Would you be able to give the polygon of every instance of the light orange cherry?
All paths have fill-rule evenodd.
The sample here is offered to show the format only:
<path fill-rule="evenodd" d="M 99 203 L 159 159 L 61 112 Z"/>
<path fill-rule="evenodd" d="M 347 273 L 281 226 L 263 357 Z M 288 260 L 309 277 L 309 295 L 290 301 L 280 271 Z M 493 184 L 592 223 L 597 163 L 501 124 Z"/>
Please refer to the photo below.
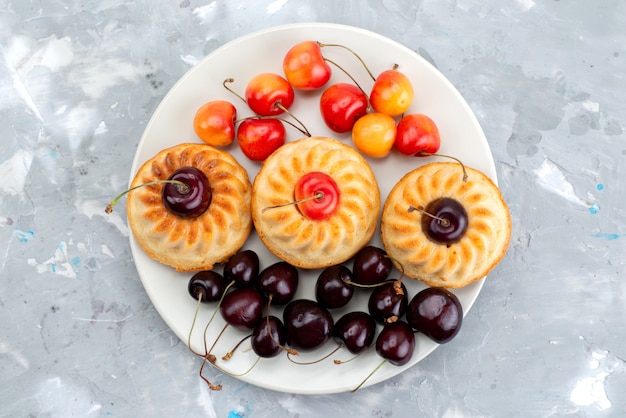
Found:
<path fill-rule="evenodd" d="M 225 146 L 229 145 L 234 141 L 235 131 L 236 108 L 230 102 L 222 100 L 215 100 L 203 104 L 196 112 L 193 122 L 193 128 L 198 137 L 209 145 L 218 146 Z"/>
<path fill-rule="evenodd" d="M 391 151 L 395 142 L 396 132 L 396 123 L 394 119 L 387 114 L 381 113 L 370 113 L 357 120 L 352 129 L 352 140 L 355 147 L 363 154 L 371 157 L 380 158 L 387 156 Z"/>

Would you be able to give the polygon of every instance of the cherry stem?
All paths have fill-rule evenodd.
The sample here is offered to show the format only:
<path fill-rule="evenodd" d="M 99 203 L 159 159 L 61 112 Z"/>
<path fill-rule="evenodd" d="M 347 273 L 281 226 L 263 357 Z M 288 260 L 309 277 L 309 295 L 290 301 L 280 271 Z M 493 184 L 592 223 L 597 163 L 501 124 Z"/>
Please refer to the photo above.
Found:
<path fill-rule="evenodd" d="M 410 205 L 408 209 L 409 214 L 411 212 L 417 211 L 430 217 L 440 222 L 442 226 L 447 227 L 451 224 L 449 220 L 445 218 L 439 217 L 428 212 L 423 209 L 415 207 L 411 205 Z"/>
<path fill-rule="evenodd" d="M 204 367 L 207 362 L 207 361 L 212 363 L 213 364 L 215 360 L 214 356 L 207 353 L 201 366 L 199 372 L 199 376 L 206 382 L 208 386 L 211 390 L 218 391 L 222 389 L 222 385 L 218 384 L 219 385 L 216 385 L 212 383 L 203 375 L 203 371 Z M 213 357 L 211 358 L 209 360 L 209 357 Z"/>
<path fill-rule="evenodd" d="M 465 166 L 460 159 L 457 158 L 452 156 L 443 154 L 435 153 L 431 153 L 424 151 L 420 151 L 414 155 L 419 156 L 435 156 L 453 159 L 461 165 L 463 172 L 463 176 L 462 181 L 466 182 L 468 178 L 467 172 Z"/>
<path fill-rule="evenodd" d="M 368 379 L 373 375 L 385 364 L 387 360 L 385 359 L 371 372 L 365 378 L 357 387 L 351 390 L 352 394 L 353 393 L 359 390 Z"/>
<path fill-rule="evenodd" d="M 235 81 L 234 78 L 228 78 L 224 80 L 223 83 L 224 88 L 237 97 L 245 103 L 247 104 L 247 102 L 242 96 L 227 85 L 228 84 L 232 83 Z"/>
<path fill-rule="evenodd" d="M 194 354 L 198 356 L 203 356 L 203 355 L 197 352 L 192 348 L 191 343 L 191 337 L 193 329 L 194 329 L 198 314 L 204 292 L 200 292 L 198 298 L 198 300 L 193 319 L 190 330 L 189 331 L 187 342 L 188 347 L 190 351 Z"/>
<path fill-rule="evenodd" d="M 340 365 L 348 363 L 354 360 L 360 356 L 360 354 L 357 354 L 352 357 L 346 360 L 341 360 L 337 359 L 333 360 L 333 363 L 337 365 Z"/>
<path fill-rule="evenodd" d="M 216 364 L 216 359 L 215 355 L 211 354 L 211 352 L 215 346 L 217 342 L 224 332 L 228 326 L 228 324 L 226 324 L 221 331 L 215 340 L 213 344 L 209 350 L 206 350 L 206 336 L 205 339 L 205 350 L 206 354 L 203 357 L 203 361 L 200 368 L 199 372 L 199 376 L 205 381 L 211 390 L 221 390 L 223 385 L 215 385 L 210 382 L 203 374 L 204 367 L 208 361 L 215 366 Z"/>
<path fill-rule="evenodd" d="M 213 366 L 222 372 L 229 375 L 230 376 L 234 377 L 238 377 L 243 376 L 247 374 L 257 365 L 260 360 L 260 357 L 257 357 L 255 361 L 248 369 L 241 373 L 232 373 L 226 370 L 214 362 L 212 364 Z"/>
<path fill-rule="evenodd" d="M 211 316 L 204 329 L 203 337 L 204 339 L 204 343 L 205 353 L 207 350 L 207 346 L 206 342 L 207 332 L 210 325 L 215 317 L 220 306 L 227 292 L 235 283 L 234 279 L 227 285 L 218 302 Z"/>
<path fill-rule="evenodd" d="M 251 337 L 251 333 L 243 338 L 227 353 L 222 357 L 222 360 L 227 361 L 233 356 L 235 352 L 244 341 Z"/>
<path fill-rule="evenodd" d="M 365 91 L 351 74 L 341 66 L 334 61 L 325 57 L 324 56 L 324 60 L 332 64 L 339 69 L 351 79 L 356 86 L 363 94 L 368 99 L 368 95 Z M 368 112 L 370 108 L 369 98 L 368 101 Z"/>
<path fill-rule="evenodd" d="M 326 196 L 325 195 L 322 191 L 317 191 L 314 195 L 298 200 L 290 202 L 277 205 L 269 206 L 262 209 L 261 213 L 263 213 L 268 210 L 292 205 L 296 205 L 310 200 L 317 199 L 322 199 Z"/>
<path fill-rule="evenodd" d="M 325 44 L 318 42 L 318 44 L 321 48 L 324 47 L 339 47 L 344 49 L 348 51 L 358 59 L 365 69 L 370 77 L 371 77 L 375 82 L 376 78 L 369 69 L 365 62 L 364 61 L 355 51 L 348 47 L 344 45 L 338 44 Z"/>
<path fill-rule="evenodd" d="M 289 354 L 291 354 L 292 353 L 288 353 L 287 357 L 292 363 L 300 365 L 310 365 L 318 363 L 328 358 L 334 354 L 339 350 L 345 346 L 341 344 L 340 344 L 328 354 L 318 359 L 312 361 L 306 362 L 299 362 L 292 359 Z"/>
<path fill-rule="evenodd" d="M 310 137 L 312 136 L 302 121 L 301 122 L 298 118 L 279 102 L 277 102 L 273 105 L 277 108 L 278 108 L 295 120 L 302 128 L 304 130 L 300 130 L 305 136 Z M 292 126 L 296 126 L 294 125 L 292 124 Z"/>
<path fill-rule="evenodd" d="M 278 347 L 287 352 L 287 354 L 295 355 L 295 356 L 299 355 L 298 351 L 292 348 L 286 347 L 276 340 L 270 328 L 270 315 L 271 303 L 273 298 L 273 294 L 269 294 L 267 307 L 266 320 L 266 327 L 268 331 L 270 338 Z"/>
<path fill-rule="evenodd" d="M 113 208 L 122 197 L 128 193 L 136 189 L 146 186 L 156 185 L 158 184 L 169 183 L 178 185 L 178 189 L 181 194 L 185 194 L 189 193 L 190 189 L 189 185 L 181 181 L 172 179 L 165 179 L 163 180 L 157 180 L 135 186 L 131 188 L 126 190 L 117 196 L 106 206 L 105 211 L 108 214 L 112 213 Z"/>

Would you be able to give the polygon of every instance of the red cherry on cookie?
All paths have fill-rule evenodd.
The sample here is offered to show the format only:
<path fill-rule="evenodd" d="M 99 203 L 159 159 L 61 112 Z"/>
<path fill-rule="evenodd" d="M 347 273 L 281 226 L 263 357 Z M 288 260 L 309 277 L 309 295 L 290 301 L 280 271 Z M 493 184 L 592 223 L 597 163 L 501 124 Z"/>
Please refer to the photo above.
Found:
<path fill-rule="evenodd" d="M 256 75 L 249 81 L 245 90 L 245 99 L 252 111 L 261 116 L 274 116 L 283 113 L 284 109 L 288 109 L 292 104 L 294 100 L 294 92 L 293 88 L 286 79 L 277 74 L 271 73 L 261 73 Z"/>
<path fill-rule="evenodd" d="M 193 125 L 194 130 L 198 137 L 209 145 L 218 146 L 225 146 L 229 145 L 233 142 L 235 135 L 235 130 L 236 108 L 230 102 L 221 100 L 215 100 L 206 103 L 199 108 L 194 116 Z"/>
<path fill-rule="evenodd" d="M 250 160 L 257 161 L 263 161 L 277 149 L 285 143 L 286 137 L 286 131 L 283 124 L 280 120 L 273 118 L 250 118 L 242 121 L 239 125 L 237 132 L 237 140 L 241 150 Z"/>
<path fill-rule="evenodd" d="M 283 60 L 283 71 L 288 81 L 294 88 L 304 90 L 313 90 L 324 86 L 329 80 L 332 74 L 331 68 L 323 57 L 319 43 L 312 41 L 303 41 L 293 46 L 286 54 Z"/>
<path fill-rule="evenodd" d="M 368 99 L 364 92 L 355 85 L 347 83 L 337 83 L 328 87 L 322 94 L 320 101 L 320 110 L 323 120 L 330 129 L 338 133 L 344 133 L 350 131 L 358 119 L 367 114 L 369 104 Z"/>
<path fill-rule="evenodd" d="M 398 124 L 395 141 L 395 146 L 398 151 L 405 155 L 414 155 L 421 152 L 432 153 L 436 153 L 440 147 L 440 136 L 438 128 L 434 121 L 426 115 L 422 114 L 410 114 L 403 117 Z"/>
<path fill-rule="evenodd" d="M 309 172 L 298 179 L 296 183 L 294 191 L 298 209 L 306 217 L 313 220 L 324 220 L 330 217 L 338 208 L 340 197 L 339 189 L 335 181 L 327 174 L 320 172 Z"/>

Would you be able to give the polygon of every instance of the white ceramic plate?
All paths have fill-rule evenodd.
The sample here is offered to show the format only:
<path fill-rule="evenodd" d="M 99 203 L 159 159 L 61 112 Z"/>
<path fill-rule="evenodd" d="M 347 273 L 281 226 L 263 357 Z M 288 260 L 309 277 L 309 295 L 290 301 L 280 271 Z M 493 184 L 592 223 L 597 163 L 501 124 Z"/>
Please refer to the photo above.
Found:
<path fill-rule="evenodd" d="M 411 80 L 415 89 L 415 100 L 408 113 L 419 112 L 429 114 L 439 126 L 442 139 L 441 152 L 459 157 L 468 165 L 481 170 L 495 180 L 496 174 L 490 150 L 483 132 L 468 105 L 449 81 L 429 63 L 410 49 L 382 36 L 362 29 L 335 24 L 305 23 L 277 27 L 245 36 L 220 47 L 184 75 L 164 98 L 151 119 L 139 144 L 132 168 L 131 179 L 140 165 L 161 150 L 181 142 L 201 142 L 194 134 L 192 122 L 196 109 L 207 101 L 218 99 L 230 100 L 238 108 L 238 117 L 252 115 L 246 106 L 222 87 L 222 80 L 231 77 L 236 81 L 230 86 L 243 94 L 247 82 L 255 73 L 270 72 L 282 73 L 282 59 L 287 50 L 301 40 L 315 40 L 325 43 L 339 43 L 350 47 L 360 55 L 375 75 L 396 64 Z M 252 371 L 237 378 L 252 384 L 277 391 L 306 394 L 337 393 L 354 389 L 381 360 L 372 349 L 356 360 L 343 365 L 336 365 L 329 359 L 314 365 L 295 365 L 282 355 L 271 359 L 262 359 Z M 192 274 L 181 274 L 147 257 L 131 236 L 131 248 L 139 275 L 152 302 L 164 320 L 180 339 L 186 343 L 197 303 L 187 294 L 187 283 Z M 379 182 L 383 202 L 392 187 L 405 173 L 430 159 L 407 157 L 395 153 L 383 159 L 369 160 Z M 319 92 L 298 93 L 291 111 L 303 121 L 312 134 L 335 137 L 351 143 L 350 135 L 337 135 L 326 127 L 319 114 Z M 386 364 L 366 382 L 366 386 L 386 380 L 413 366 L 434 350 L 438 345 L 418 334 L 414 355 L 409 363 L 401 367 Z M 373 83 L 356 59 L 342 48 L 323 48 L 324 55 L 339 63 L 355 77 L 367 92 Z M 220 366 L 234 374 L 246 371 L 256 358 L 252 350 L 241 347 L 229 362 L 219 361 Z M 202 331 L 215 305 L 203 305 L 192 338 L 192 346 L 199 352 L 203 346 Z M 221 338 L 213 352 L 219 358 L 243 337 L 243 333 L 230 327 Z M 483 284 L 481 280 L 455 292 L 467 313 L 474 302 Z M 278 260 L 263 246 L 254 232 L 244 247 L 257 251 L 260 257 L 262 269 Z M 302 271 L 297 297 L 314 298 L 313 288 L 319 271 Z M 259 168 L 259 163 L 249 162 L 235 144 L 227 148 L 247 169 L 252 181 Z M 320 357 L 336 347 L 332 341 L 312 353 L 302 353 L 298 360 L 305 361 Z M 357 296 L 350 304 L 350 309 L 366 310 L 366 292 L 356 292 Z M 213 341 L 224 323 L 218 314 L 209 329 L 208 340 Z M 219 383 L 220 373 L 210 366 L 204 370 L 215 383 Z M 407 279 L 410 297 L 424 286 Z M 343 73 L 335 69 L 331 82 L 349 81 Z M 288 141 L 301 137 L 296 130 L 288 127 Z M 333 357 L 346 359 L 352 356 L 344 350 Z M 378 231 L 371 244 L 381 247 Z M 334 312 L 336 319 L 348 310 Z M 215 269 L 220 273 L 223 267 L 218 265 Z M 281 317 L 281 309 L 276 309 L 277 316 Z"/>

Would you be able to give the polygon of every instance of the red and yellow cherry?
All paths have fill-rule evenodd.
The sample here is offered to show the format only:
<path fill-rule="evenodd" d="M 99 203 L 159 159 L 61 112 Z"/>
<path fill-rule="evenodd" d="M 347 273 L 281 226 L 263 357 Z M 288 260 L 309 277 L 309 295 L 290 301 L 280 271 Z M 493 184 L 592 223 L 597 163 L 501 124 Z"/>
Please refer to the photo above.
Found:
<path fill-rule="evenodd" d="M 354 145 L 359 151 L 365 155 L 376 158 L 381 158 L 387 156 L 391 151 L 393 147 L 396 135 L 396 121 L 390 116 L 383 113 L 370 113 L 357 120 L 352 129 L 352 140 Z"/>
<path fill-rule="evenodd" d="M 414 155 L 421 156 L 417 153 L 436 153 L 440 147 L 440 134 L 437 126 L 431 118 L 424 114 L 410 114 L 404 116 L 397 125 L 397 130 L 395 142 L 395 146 L 398 151 L 405 155 Z"/>
<path fill-rule="evenodd" d="M 322 55 L 320 44 L 314 41 L 303 41 L 293 46 L 286 54 L 283 60 L 283 70 L 287 80 L 294 88 L 304 90 L 312 90 L 317 89 L 325 85 L 329 80 L 332 74 L 332 70 Z"/>
<path fill-rule="evenodd" d="M 273 118 L 249 118 L 243 120 L 239 125 L 237 131 L 237 139 L 240 149 L 246 157 L 253 161 L 263 161 L 276 150 L 286 142 L 286 131 L 284 125 L 280 120 Z"/>
<path fill-rule="evenodd" d="M 338 209 L 340 198 L 340 194 L 338 186 L 334 180 L 328 174 L 320 172 L 309 172 L 298 179 L 295 185 L 294 192 L 297 207 L 306 218 L 317 221 L 329 218 Z"/>
<path fill-rule="evenodd" d="M 226 146 L 231 144 L 235 137 L 235 130 L 236 109 L 234 105 L 227 101 L 219 100 L 215 100 L 206 103 L 199 108 L 194 116 L 193 125 L 194 130 L 198 137 L 209 145 L 218 146 Z"/>
<path fill-rule="evenodd" d="M 404 74 L 396 69 L 391 69 L 383 72 L 376 78 L 370 94 L 370 103 L 375 111 L 393 116 L 401 115 L 408 110 L 413 100 L 414 92 L 411 81 Z"/>
<path fill-rule="evenodd" d="M 344 133 L 350 131 L 357 120 L 367 114 L 369 105 L 368 99 L 365 93 L 354 84 L 346 83 L 336 83 L 325 89 L 320 98 L 320 110 L 323 120 L 330 129 L 338 133 Z"/>
<path fill-rule="evenodd" d="M 275 73 L 261 73 L 256 75 L 249 81 L 245 90 L 245 100 L 252 111 L 261 116 L 273 116 L 281 114 L 293 104 L 295 95 L 293 88 L 286 79 Z"/>

